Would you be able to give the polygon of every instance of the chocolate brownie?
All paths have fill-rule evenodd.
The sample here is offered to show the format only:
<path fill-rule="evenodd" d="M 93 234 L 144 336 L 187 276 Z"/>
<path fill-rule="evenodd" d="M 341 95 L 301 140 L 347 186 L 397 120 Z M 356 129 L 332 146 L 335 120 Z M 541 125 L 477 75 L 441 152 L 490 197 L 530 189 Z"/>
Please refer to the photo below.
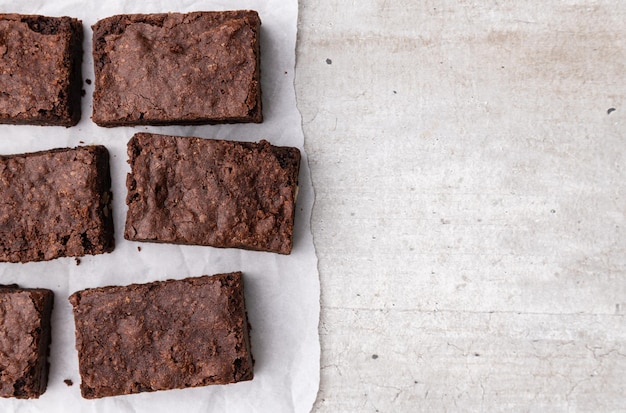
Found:
<path fill-rule="evenodd" d="M 249 330 L 245 306 L 242 273 L 223 274 L 124 286 L 111 286 L 78 291 L 68 298 L 73 306 L 76 330 L 76 347 L 78 351 L 82 396 L 89 399 L 142 392 L 232 383 L 253 379 L 253 360 L 250 349 Z"/>
<path fill-rule="evenodd" d="M 81 21 L 71 17 L 48 17 L 36 15 L 0 14 L 0 123 L 71 126 L 76 125 L 80 119 L 81 92 L 82 82 L 81 70 L 83 30 Z"/>
<path fill-rule="evenodd" d="M 95 85 L 92 120 L 98 125 L 108 127 L 127 125 L 205 124 L 249 122 L 261 123 L 260 52 L 259 44 L 260 19 L 256 11 L 241 10 L 235 11 L 152 14 L 118 15 L 99 20 L 93 27 L 93 53 L 95 68 Z"/>
<path fill-rule="evenodd" d="M 59 257 L 72 257 L 113 251 L 114 244 L 112 215 L 110 207 L 111 194 L 110 189 L 109 154 L 105 146 L 85 146 L 72 149 L 66 148 L 16 155 L 0 156 L 0 254 L 0 261 L 20 262 L 50 260 Z"/>
<path fill-rule="evenodd" d="M 293 228 L 300 158 L 298 148 L 272 146 L 266 141 L 254 143 L 159 135 L 139 132 L 128 142 L 128 152 L 131 171 L 127 178 L 127 199 L 128 209 L 124 237 L 129 240 L 201 245 L 228 248 L 240 248 L 289 254 L 292 248 Z"/>
<path fill-rule="evenodd" d="M 37 398 L 45 392 L 47 386 L 48 372 L 48 364 L 47 359 L 51 334 L 50 319 L 53 303 L 53 291 L 45 289 L 23 289 L 15 285 L 1 285 L 0 291 L 0 397 Z"/>

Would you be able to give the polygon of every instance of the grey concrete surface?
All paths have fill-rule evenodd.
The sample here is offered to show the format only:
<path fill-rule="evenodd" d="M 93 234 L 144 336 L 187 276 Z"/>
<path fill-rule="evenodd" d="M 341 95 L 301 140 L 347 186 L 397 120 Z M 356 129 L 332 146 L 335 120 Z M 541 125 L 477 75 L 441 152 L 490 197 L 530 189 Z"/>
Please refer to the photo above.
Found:
<path fill-rule="evenodd" d="M 314 412 L 414 412 L 419 411 L 626 412 L 626 2 L 581 0 L 555 1 L 387 1 L 301 0 L 296 72 L 296 90 L 316 196 L 312 222 L 321 279 L 321 385 Z"/>

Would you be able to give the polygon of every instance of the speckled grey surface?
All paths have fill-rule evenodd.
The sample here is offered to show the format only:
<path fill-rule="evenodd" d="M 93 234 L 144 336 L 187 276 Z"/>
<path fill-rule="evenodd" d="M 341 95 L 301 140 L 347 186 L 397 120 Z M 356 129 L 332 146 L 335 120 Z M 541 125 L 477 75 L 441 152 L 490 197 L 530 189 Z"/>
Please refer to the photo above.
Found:
<path fill-rule="evenodd" d="M 315 412 L 401 412 L 484 411 L 617 412 L 625 409 L 624 375 L 626 371 L 626 81 L 626 3 L 603 1 L 396 1 L 378 0 L 357 2 L 301 0 L 295 85 L 316 195 L 312 225 L 319 261 L 322 296 L 321 324 L 322 371 Z"/>

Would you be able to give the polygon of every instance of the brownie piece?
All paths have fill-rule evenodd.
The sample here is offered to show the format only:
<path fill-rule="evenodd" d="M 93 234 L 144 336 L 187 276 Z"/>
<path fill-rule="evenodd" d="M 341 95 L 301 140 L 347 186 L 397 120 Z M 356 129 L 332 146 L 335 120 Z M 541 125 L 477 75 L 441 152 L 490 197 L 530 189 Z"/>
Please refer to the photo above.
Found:
<path fill-rule="evenodd" d="M 125 125 L 210 124 L 220 123 L 261 122 L 260 53 L 259 43 L 260 19 L 256 11 L 240 10 L 234 11 L 152 14 L 118 15 L 99 20 L 93 27 L 93 53 L 95 68 L 95 85 L 92 120 L 98 125 L 108 127 Z"/>
<path fill-rule="evenodd" d="M 112 214 L 110 207 L 111 194 L 110 189 L 109 154 L 105 146 L 85 146 L 74 148 L 66 148 L 16 155 L 0 156 L 0 254 L 0 262 L 23 262 L 49 260 L 59 257 L 73 257 L 112 251 L 114 246 Z"/>
<path fill-rule="evenodd" d="M 150 391 L 203 386 L 211 384 L 226 384 L 253 379 L 253 360 L 250 349 L 249 328 L 245 306 L 242 273 L 232 273 L 141 284 L 95 288 L 76 292 L 68 298 L 73 306 L 76 330 L 76 347 L 78 351 L 82 396 L 88 399 Z"/>
<path fill-rule="evenodd" d="M 50 319 L 53 303 L 53 291 L 45 289 L 23 289 L 15 285 L 0 285 L 0 397 L 37 398 L 46 391 L 49 365 L 47 359 L 51 337 Z"/>
<path fill-rule="evenodd" d="M 80 119 L 82 78 L 81 71 L 83 30 L 81 21 L 71 17 L 48 17 L 36 15 L 0 14 L 0 123 L 71 126 L 76 125 Z"/>
<path fill-rule="evenodd" d="M 127 177 L 127 199 L 128 209 L 124 237 L 129 240 L 201 245 L 228 248 L 241 248 L 287 254 L 291 253 L 300 156 L 298 148 L 272 146 L 266 141 L 254 143 L 136 133 L 129 142 L 128 151 L 131 172 Z"/>

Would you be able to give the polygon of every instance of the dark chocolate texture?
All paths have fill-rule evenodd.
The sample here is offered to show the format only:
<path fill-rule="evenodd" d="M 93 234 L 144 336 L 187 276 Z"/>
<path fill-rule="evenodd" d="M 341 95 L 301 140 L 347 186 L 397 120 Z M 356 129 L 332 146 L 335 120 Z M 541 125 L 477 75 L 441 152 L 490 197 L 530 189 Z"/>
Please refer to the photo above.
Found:
<path fill-rule="evenodd" d="M 150 391 L 233 383 L 253 379 L 253 359 L 250 351 L 249 330 L 245 306 L 242 273 L 232 273 L 140 284 L 95 288 L 76 292 L 68 298 L 73 306 L 76 330 L 76 347 L 78 351 L 82 396 L 88 399 Z"/>
<path fill-rule="evenodd" d="M 81 21 L 70 17 L 49 17 L 34 15 L 0 14 L 0 123 L 70 126 L 76 125 L 80 119 L 81 88 L 82 81 L 81 72 L 83 30 Z"/>
<path fill-rule="evenodd" d="M 0 286 L 0 397 L 31 398 L 37 398 L 46 391 L 48 376 L 48 363 L 47 359 L 51 334 L 50 325 L 50 319 L 53 303 L 53 291 L 45 289 L 22 289 L 15 285 L 9 286 Z"/>
<path fill-rule="evenodd" d="M 127 178 L 128 195 L 126 201 L 128 208 L 124 237 L 129 240 L 201 245 L 226 248 L 240 248 L 289 254 L 293 244 L 293 230 L 300 158 L 298 148 L 272 146 L 266 141 L 252 143 L 138 133 L 128 142 L 128 152 L 131 171 Z"/>
<path fill-rule="evenodd" d="M 67 148 L 16 155 L 0 156 L 0 254 L 0 261 L 19 262 L 50 260 L 59 257 L 72 257 L 109 252 L 114 249 L 113 225 L 110 207 L 111 194 L 110 189 L 109 154 L 105 146 L 85 146 L 72 149 Z"/>
<path fill-rule="evenodd" d="M 206 124 L 219 123 L 262 122 L 259 44 L 260 19 L 256 11 L 241 10 L 237 11 L 118 15 L 99 20 L 93 27 L 93 53 L 95 68 L 95 86 L 92 119 L 98 125 L 108 127 L 125 125 Z"/>

